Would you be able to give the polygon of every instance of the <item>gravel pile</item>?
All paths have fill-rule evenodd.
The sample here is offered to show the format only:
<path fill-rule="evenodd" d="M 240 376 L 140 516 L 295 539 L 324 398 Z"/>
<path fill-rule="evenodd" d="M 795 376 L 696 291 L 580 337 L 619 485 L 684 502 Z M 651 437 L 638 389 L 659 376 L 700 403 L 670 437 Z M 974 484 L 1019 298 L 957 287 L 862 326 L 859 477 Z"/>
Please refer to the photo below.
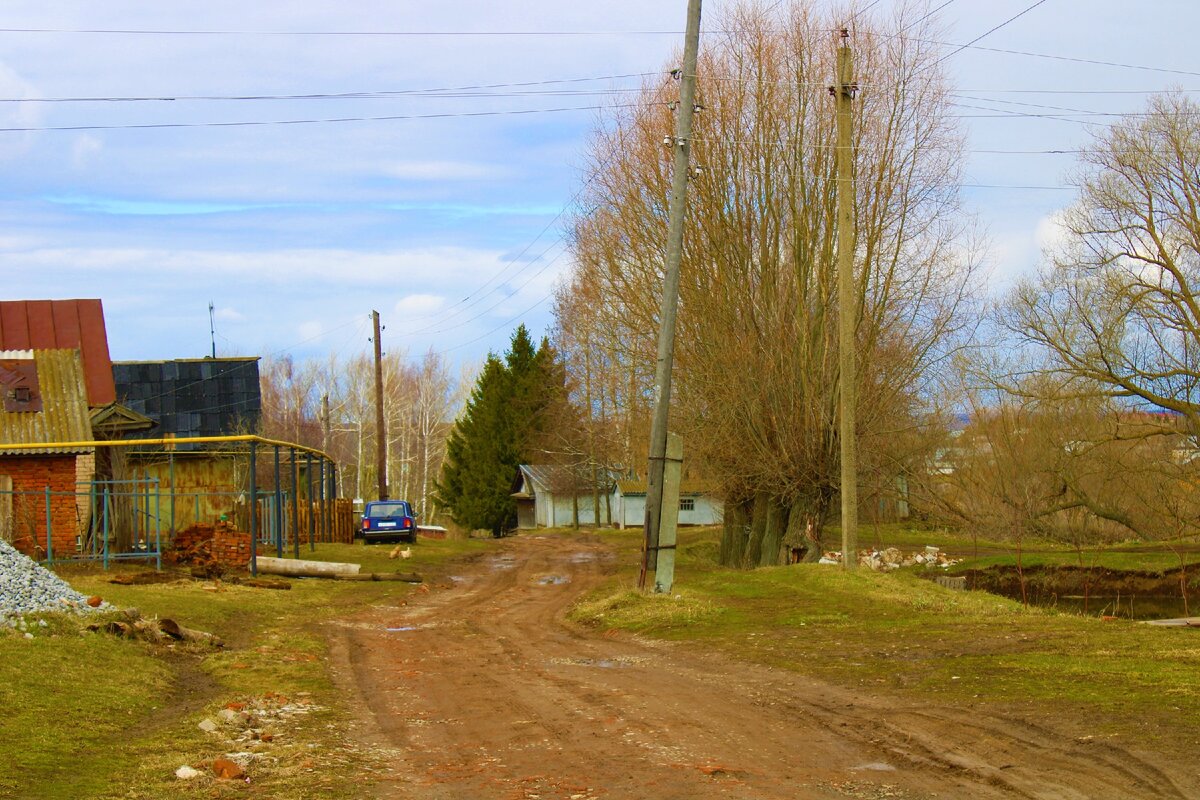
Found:
<path fill-rule="evenodd" d="M 0 539 L 0 616 L 56 610 L 89 610 L 86 597 L 73 589 L 61 579 L 12 547 L 9 543 Z"/>

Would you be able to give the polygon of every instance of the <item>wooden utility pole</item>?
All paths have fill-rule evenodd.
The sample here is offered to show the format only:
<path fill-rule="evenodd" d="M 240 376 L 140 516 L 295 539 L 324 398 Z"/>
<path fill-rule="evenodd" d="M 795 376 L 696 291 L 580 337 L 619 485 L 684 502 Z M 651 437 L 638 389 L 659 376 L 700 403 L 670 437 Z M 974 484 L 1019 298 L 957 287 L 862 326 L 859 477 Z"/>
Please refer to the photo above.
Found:
<path fill-rule="evenodd" d="M 854 271 L 855 230 L 854 205 L 855 198 L 852 101 L 857 88 L 853 78 L 853 63 L 848 30 L 843 28 L 837 54 L 838 84 L 832 89 L 836 99 L 837 231 L 838 283 L 839 295 L 840 448 L 841 464 L 841 518 L 843 565 L 845 570 L 854 570 L 857 565 L 857 529 L 856 364 L 855 353 L 857 318 L 857 295 Z"/>
<path fill-rule="evenodd" d="M 689 0 L 688 6 L 683 65 L 679 73 L 681 83 L 675 137 L 667 137 L 666 143 L 674 152 L 673 172 L 669 209 L 669 224 L 656 366 L 655 405 L 649 452 L 648 479 L 645 515 L 643 562 L 638 587 L 645 590 L 648 574 L 657 568 L 657 556 L 660 545 L 664 471 L 666 457 L 675 327 L 679 290 L 687 189 L 690 173 L 689 162 L 693 115 L 696 108 L 696 72 L 702 0 Z"/>
<path fill-rule="evenodd" d="M 387 459 L 387 441 L 384 414 L 381 333 L 380 317 L 378 311 L 372 311 L 374 354 L 375 392 L 377 447 L 377 462 L 378 500 L 389 500 L 386 469 Z"/>
<path fill-rule="evenodd" d="M 331 425 L 328 392 L 322 395 L 322 442 L 322 451 L 328 455 L 331 435 Z"/>

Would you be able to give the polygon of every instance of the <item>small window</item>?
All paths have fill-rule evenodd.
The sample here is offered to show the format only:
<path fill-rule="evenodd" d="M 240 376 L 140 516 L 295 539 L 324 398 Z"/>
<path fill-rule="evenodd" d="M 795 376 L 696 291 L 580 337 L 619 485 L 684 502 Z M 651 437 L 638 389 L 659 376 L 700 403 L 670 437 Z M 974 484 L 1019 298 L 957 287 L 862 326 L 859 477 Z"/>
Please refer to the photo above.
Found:
<path fill-rule="evenodd" d="M 695 511 L 695 498 L 680 498 L 679 509 L 681 511 Z"/>

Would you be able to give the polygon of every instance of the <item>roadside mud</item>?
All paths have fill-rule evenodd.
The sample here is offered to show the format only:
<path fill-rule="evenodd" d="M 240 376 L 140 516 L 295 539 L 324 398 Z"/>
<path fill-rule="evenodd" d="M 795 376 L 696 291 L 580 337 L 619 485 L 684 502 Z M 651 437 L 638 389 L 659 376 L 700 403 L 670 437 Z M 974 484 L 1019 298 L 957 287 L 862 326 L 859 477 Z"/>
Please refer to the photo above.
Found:
<path fill-rule="evenodd" d="M 1161 756 L 1110 743 L 1085 742 L 1042 720 L 947 701 L 915 702 L 858 687 L 845 687 L 719 655 L 700 645 L 670 644 L 573 626 L 563 618 L 579 597 L 605 580 L 614 567 L 603 544 L 578 538 L 529 536 L 504 541 L 499 552 L 452 568 L 470 581 L 448 582 L 399 609 L 373 609 L 342 624 L 327 625 L 336 682 L 357 705 L 359 745 L 386 755 L 386 767 L 360 796 L 420 800 L 614 800 L 643 797 L 658 800 L 886 798 L 1180 798 L 1200 796 L 1200 781 L 1194 769 L 1164 764 Z M 541 582 L 546 575 L 569 578 L 561 582 Z"/>

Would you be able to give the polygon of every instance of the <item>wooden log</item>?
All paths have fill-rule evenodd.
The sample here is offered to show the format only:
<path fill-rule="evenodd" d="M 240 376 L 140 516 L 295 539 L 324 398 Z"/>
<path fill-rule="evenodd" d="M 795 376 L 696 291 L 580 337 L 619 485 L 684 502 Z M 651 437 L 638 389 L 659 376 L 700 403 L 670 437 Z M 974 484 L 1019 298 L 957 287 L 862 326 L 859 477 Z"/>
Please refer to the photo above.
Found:
<path fill-rule="evenodd" d="M 223 647 L 224 643 L 220 638 L 210 633 L 187 628 L 168 618 L 164 618 L 158 621 L 158 628 L 164 633 L 172 638 L 183 641 L 206 643 L 216 647 Z"/>
<path fill-rule="evenodd" d="M 237 581 L 239 585 L 255 588 L 259 588 L 281 590 L 290 590 L 292 587 L 290 583 L 286 581 L 274 579 L 252 578 L 245 578 Z"/>
<path fill-rule="evenodd" d="M 423 579 L 419 574 L 411 573 L 361 573 L 360 574 L 329 576 L 334 577 L 338 580 L 365 581 L 398 581 L 412 583 L 422 583 Z"/>
<path fill-rule="evenodd" d="M 259 573 L 303 577 L 334 577 L 342 575 L 354 575 L 359 573 L 361 565 L 357 564 L 337 562 L 329 562 L 295 559 L 284 559 L 272 557 L 260 556 L 257 559 L 257 569 Z"/>

